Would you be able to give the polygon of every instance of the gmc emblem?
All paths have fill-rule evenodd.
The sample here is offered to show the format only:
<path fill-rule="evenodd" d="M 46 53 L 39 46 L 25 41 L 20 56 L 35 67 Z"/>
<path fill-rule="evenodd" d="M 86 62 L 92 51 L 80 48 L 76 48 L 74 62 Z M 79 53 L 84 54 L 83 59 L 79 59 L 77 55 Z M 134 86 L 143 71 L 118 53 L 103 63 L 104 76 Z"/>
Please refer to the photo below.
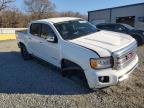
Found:
<path fill-rule="evenodd" d="M 133 57 L 133 53 L 129 53 L 126 57 L 127 60 L 131 59 Z"/>

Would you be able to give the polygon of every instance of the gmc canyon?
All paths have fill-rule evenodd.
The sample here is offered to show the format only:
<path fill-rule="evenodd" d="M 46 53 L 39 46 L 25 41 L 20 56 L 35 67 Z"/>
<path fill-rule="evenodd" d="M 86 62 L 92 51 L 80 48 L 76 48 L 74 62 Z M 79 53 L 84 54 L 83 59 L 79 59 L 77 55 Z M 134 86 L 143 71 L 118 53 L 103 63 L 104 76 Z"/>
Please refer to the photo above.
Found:
<path fill-rule="evenodd" d="M 117 84 L 122 81 L 128 78 L 128 77 L 134 70 L 138 64 L 138 57 L 136 53 L 137 46 L 137 42 L 130 36 L 126 34 L 118 33 L 110 31 L 106 31 L 102 30 L 101 31 L 97 30 L 95 26 L 84 20 L 80 18 L 66 17 L 62 17 L 58 18 L 55 18 L 32 21 L 29 26 L 29 29 L 26 31 L 17 32 L 17 39 L 18 45 L 21 50 L 22 57 L 26 60 L 30 59 L 31 56 L 35 56 L 60 68 L 62 74 L 67 73 L 71 70 L 74 70 L 71 72 L 76 72 L 83 76 L 86 80 L 87 85 L 91 89 L 103 88 L 109 86 Z"/>

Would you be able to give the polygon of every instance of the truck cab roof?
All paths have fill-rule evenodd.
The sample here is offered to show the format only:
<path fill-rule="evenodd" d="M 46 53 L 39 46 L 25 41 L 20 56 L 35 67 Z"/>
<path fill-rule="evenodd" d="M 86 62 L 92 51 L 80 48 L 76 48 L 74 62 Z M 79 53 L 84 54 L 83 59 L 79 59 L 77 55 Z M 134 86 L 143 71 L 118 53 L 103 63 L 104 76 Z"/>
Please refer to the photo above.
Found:
<path fill-rule="evenodd" d="M 33 21 L 36 22 L 41 21 L 45 22 L 58 23 L 68 21 L 74 20 L 78 20 L 82 18 L 70 17 L 57 17 L 59 18 L 54 18 L 44 19 Z"/>

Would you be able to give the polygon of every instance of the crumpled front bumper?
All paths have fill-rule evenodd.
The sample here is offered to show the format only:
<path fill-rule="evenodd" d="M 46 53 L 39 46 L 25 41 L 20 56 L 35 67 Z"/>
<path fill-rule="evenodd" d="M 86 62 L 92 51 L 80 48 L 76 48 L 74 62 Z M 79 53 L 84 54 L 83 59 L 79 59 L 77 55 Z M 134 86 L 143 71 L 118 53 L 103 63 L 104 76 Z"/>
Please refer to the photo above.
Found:
<path fill-rule="evenodd" d="M 132 62 L 127 66 L 124 68 L 120 70 L 114 70 L 110 68 L 110 69 L 97 70 L 89 69 L 85 70 L 85 74 L 90 88 L 93 89 L 102 88 L 113 85 L 117 84 L 122 81 L 128 78 L 131 73 L 134 72 L 135 68 L 136 69 L 138 65 L 138 57 L 136 54 L 136 56 Z M 107 82 L 101 82 L 99 79 L 99 77 L 102 77 L 105 76 L 109 77 L 109 81 Z"/>

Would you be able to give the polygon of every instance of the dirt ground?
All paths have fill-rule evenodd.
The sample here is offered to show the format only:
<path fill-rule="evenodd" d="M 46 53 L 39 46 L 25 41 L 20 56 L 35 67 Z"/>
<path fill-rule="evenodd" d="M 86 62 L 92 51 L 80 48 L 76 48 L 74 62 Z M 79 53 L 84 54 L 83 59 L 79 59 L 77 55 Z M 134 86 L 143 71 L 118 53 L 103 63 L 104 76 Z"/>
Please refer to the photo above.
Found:
<path fill-rule="evenodd" d="M 120 84 L 103 89 L 92 92 L 90 92 L 84 87 L 82 85 L 71 79 L 62 77 L 59 73 L 58 70 L 37 60 L 24 61 L 21 57 L 16 41 L 0 41 L 0 108 L 94 108 L 98 107 L 103 108 L 144 108 L 144 46 L 139 47 L 137 52 L 139 56 L 139 66 L 132 75 L 131 75 L 129 79 L 122 82 Z"/>

